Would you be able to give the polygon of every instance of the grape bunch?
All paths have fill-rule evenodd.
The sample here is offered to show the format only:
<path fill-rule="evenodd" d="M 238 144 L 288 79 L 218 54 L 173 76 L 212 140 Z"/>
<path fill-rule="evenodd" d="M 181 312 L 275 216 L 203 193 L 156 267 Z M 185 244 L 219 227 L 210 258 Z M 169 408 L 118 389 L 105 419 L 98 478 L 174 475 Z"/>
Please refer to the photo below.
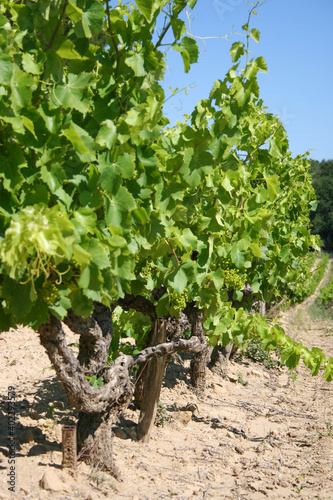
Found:
<path fill-rule="evenodd" d="M 45 281 L 42 286 L 38 293 L 40 299 L 42 300 L 48 305 L 54 304 L 59 298 L 59 292 L 57 287 L 53 282 L 49 281 Z"/>
<path fill-rule="evenodd" d="M 223 270 L 224 274 L 224 283 L 226 288 L 230 290 L 243 290 L 245 286 L 246 282 L 245 275 L 241 273 L 232 267 L 232 265 L 228 259 L 223 258 L 221 261 L 221 266 Z"/>
<path fill-rule="evenodd" d="M 234 290 L 243 290 L 245 286 L 245 280 L 243 275 L 238 272 L 234 269 L 227 269 L 229 270 L 224 270 L 224 282 L 227 289 Z"/>
<path fill-rule="evenodd" d="M 147 262 L 145 266 L 141 269 L 140 274 L 141 272 L 142 277 L 148 281 L 152 274 L 156 269 L 152 264 L 151 262 Z"/>
<path fill-rule="evenodd" d="M 174 290 L 173 290 L 169 292 L 169 296 L 171 301 L 171 310 L 172 312 L 178 314 L 180 310 L 181 311 L 185 309 L 188 298 L 187 294 L 188 290 L 185 288 L 183 292 L 179 293 Z"/>

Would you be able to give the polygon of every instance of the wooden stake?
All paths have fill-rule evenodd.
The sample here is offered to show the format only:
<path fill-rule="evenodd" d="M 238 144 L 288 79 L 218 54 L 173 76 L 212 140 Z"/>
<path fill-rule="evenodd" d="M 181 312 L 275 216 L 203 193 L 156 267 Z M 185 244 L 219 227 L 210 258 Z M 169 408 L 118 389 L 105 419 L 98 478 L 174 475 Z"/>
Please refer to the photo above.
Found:
<path fill-rule="evenodd" d="M 137 432 L 138 440 L 144 442 L 148 442 L 152 431 L 157 410 L 158 403 L 166 365 L 166 359 L 162 357 L 151 359 L 148 364 L 146 370 L 144 387 L 139 420 L 137 428 Z M 155 320 L 154 333 L 151 340 L 151 346 L 166 342 L 165 321 Z"/>
<path fill-rule="evenodd" d="M 74 477 L 76 477 L 77 471 L 77 443 L 76 426 L 68 426 L 62 426 L 62 447 L 63 455 L 62 464 L 62 468 L 66 468 L 71 470 L 74 474 Z"/>

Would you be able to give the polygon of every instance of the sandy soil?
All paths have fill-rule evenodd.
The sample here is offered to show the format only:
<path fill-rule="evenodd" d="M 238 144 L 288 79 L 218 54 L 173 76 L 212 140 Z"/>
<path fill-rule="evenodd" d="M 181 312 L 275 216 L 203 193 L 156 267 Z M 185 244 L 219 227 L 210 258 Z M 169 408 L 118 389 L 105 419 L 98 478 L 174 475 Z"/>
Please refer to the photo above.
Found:
<path fill-rule="evenodd" d="M 116 464 L 120 469 L 122 480 L 118 481 L 107 474 L 89 468 L 86 464 L 79 462 L 77 480 L 61 469 L 61 425 L 75 423 L 76 416 L 68 404 L 35 332 L 26 328 L 19 328 L 0 335 L 1 363 L 0 387 L 2 397 L 0 417 L 0 499 L 80 499 L 91 500 L 104 498 L 142 500 L 172 499 L 333 499 L 333 385 L 325 382 L 321 375 L 312 378 L 302 364 L 292 373 L 283 368 L 266 369 L 263 365 L 244 359 L 230 362 L 227 380 L 208 371 L 208 386 L 204 399 L 199 399 L 193 394 L 189 381 L 189 357 L 183 356 L 183 367 L 179 360 L 169 363 L 162 392 L 156 427 L 148 444 L 140 444 L 135 440 L 138 412 L 128 408 L 115 430 L 114 447 Z M 307 311 L 315 297 L 311 297 L 307 302 L 279 314 L 279 319 L 293 338 L 301 340 L 309 347 L 314 345 L 323 349 L 327 355 L 333 355 L 333 322 L 311 320 Z M 8 490 L 9 457 L 8 452 L 8 403 L 5 399 L 11 386 L 16 391 L 15 408 L 16 415 L 15 436 L 16 449 L 15 468 L 15 494 Z M 68 342 L 77 341 L 74 335 Z"/>

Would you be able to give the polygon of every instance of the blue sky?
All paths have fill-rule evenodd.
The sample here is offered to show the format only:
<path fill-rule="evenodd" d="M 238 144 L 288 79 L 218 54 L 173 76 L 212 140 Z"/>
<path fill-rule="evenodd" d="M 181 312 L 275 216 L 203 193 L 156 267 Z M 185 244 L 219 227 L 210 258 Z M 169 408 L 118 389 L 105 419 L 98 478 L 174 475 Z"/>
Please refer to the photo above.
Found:
<path fill-rule="evenodd" d="M 310 151 L 310 158 L 318 160 L 333 159 L 333 42 L 332 32 L 333 14 L 333 0 L 268 0 L 257 11 L 257 16 L 251 18 L 251 27 L 257 28 L 261 33 L 260 44 L 252 42 L 250 48 L 256 57 L 263 56 L 268 66 L 268 73 L 259 75 L 261 97 L 270 112 L 280 115 L 288 134 L 291 152 L 295 155 Z M 199 62 L 193 65 L 189 73 L 184 74 L 181 56 L 172 51 L 168 51 L 168 68 L 164 85 L 167 97 L 171 94 L 167 87 L 182 88 L 194 84 L 196 88 L 190 88 L 187 95 L 182 93 L 168 100 L 165 106 L 165 111 L 171 123 L 181 119 L 185 113 L 190 114 L 198 100 L 207 97 L 214 81 L 223 77 L 231 65 L 229 50 L 233 42 L 241 38 L 237 35 L 229 34 L 228 41 L 223 38 L 210 38 L 206 40 L 206 46 L 199 40 L 200 53 Z M 191 13 L 191 34 L 203 37 L 219 37 L 235 31 L 241 32 L 241 27 L 247 20 L 248 12 L 245 0 L 199 0 Z"/>

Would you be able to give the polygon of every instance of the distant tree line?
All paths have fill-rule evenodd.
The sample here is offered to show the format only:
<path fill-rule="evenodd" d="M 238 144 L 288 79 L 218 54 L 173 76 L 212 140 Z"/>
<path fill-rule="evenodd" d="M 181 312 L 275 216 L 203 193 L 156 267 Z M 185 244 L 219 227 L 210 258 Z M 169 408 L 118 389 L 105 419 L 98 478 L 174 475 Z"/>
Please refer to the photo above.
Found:
<path fill-rule="evenodd" d="M 313 182 L 313 186 L 316 192 L 318 203 L 316 211 L 310 213 L 311 222 L 313 226 L 312 233 L 320 235 L 325 250 L 331 252 L 333 251 L 333 160 L 323 160 L 320 162 L 312 160 L 311 165 L 311 171 Z"/>

